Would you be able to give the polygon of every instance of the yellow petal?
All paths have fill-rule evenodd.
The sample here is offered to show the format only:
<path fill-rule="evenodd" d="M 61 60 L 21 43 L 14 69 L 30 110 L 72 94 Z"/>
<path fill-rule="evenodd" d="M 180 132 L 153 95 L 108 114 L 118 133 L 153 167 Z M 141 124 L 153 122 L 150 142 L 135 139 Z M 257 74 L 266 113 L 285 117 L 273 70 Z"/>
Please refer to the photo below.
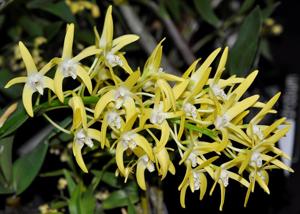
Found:
<path fill-rule="evenodd" d="M 19 47 L 21 54 L 23 60 L 27 71 L 27 75 L 29 75 L 34 72 L 37 72 L 38 71 L 35 64 L 33 59 L 30 53 L 26 47 L 22 42 L 19 42 Z"/>
<path fill-rule="evenodd" d="M 245 179 L 239 175 L 235 173 L 228 171 L 228 176 L 232 179 L 237 181 L 241 183 L 239 184 L 241 184 L 248 188 L 249 186 L 249 182 Z"/>
<path fill-rule="evenodd" d="M 72 23 L 67 25 L 66 33 L 64 41 L 63 51 L 62 56 L 63 59 L 71 59 L 72 57 L 72 50 L 74 35 L 74 24 Z"/>
<path fill-rule="evenodd" d="M 90 94 L 92 93 L 92 83 L 87 71 L 81 66 L 79 64 L 77 67 L 77 74 L 80 78 L 87 88 Z"/>
<path fill-rule="evenodd" d="M 122 142 L 118 142 L 117 144 L 116 151 L 116 163 L 118 167 L 118 168 L 123 176 L 125 176 L 126 173 L 125 170 L 123 159 L 123 154 L 125 150 L 123 146 Z"/>
<path fill-rule="evenodd" d="M 199 199 L 202 200 L 206 192 L 207 186 L 207 180 L 205 175 L 203 174 L 205 173 L 200 173 L 200 195 Z"/>
<path fill-rule="evenodd" d="M 169 109 L 172 105 L 173 110 L 177 109 L 176 108 L 175 97 L 171 88 L 169 84 L 165 81 L 161 79 L 158 79 L 156 85 L 157 83 L 157 85 L 165 95 L 166 96 L 167 106 L 163 106 L 165 107 L 165 111 L 169 110 Z"/>
<path fill-rule="evenodd" d="M 200 60 L 200 58 L 196 60 L 195 60 L 184 73 L 182 76 L 182 78 L 187 79 L 188 79 L 189 75 L 195 71 L 197 65 Z"/>
<path fill-rule="evenodd" d="M 176 171 L 174 164 L 170 161 L 169 163 L 169 167 L 168 171 L 173 175 L 175 175 Z"/>
<path fill-rule="evenodd" d="M 270 194 L 270 191 L 266 183 L 265 182 L 260 176 L 256 175 L 256 180 L 263 190 L 268 194 Z"/>
<path fill-rule="evenodd" d="M 279 119 L 274 122 L 269 126 L 265 129 L 263 131 L 264 136 L 268 136 L 280 125 L 284 122 L 285 122 L 286 118 L 281 118 Z"/>
<path fill-rule="evenodd" d="M 187 87 L 189 83 L 189 79 L 185 80 L 175 85 L 172 89 L 172 91 L 176 100 L 183 94 Z"/>
<path fill-rule="evenodd" d="M 146 168 L 145 164 L 141 161 L 138 161 L 136 169 L 136 176 L 137 182 L 140 188 L 144 190 L 146 190 L 145 176 L 144 173 Z"/>
<path fill-rule="evenodd" d="M 60 69 L 58 68 L 56 71 L 54 79 L 54 83 L 55 93 L 60 101 L 63 102 L 64 102 L 63 88 L 63 81 L 64 77 Z"/>
<path fill-rule="evenodd" d="M 46 76 L 43 76 L 43 80 L 44 88 L 48 88 L 54 92 L 55 93 L 54 85 L 54 81 L 50 78 Z"/>
<path fill-rule="evenodd" d="M 106 51 L 111 49 L 113 36 L 113 27 L 112 10 L 112 6 L 109 6 L 106 13 L 103 29 L 101 37 L 99 42 L 99 46 L 100 48 L 105 50 Z"/>
<path fill-rule="evenodd" d="M 112 44 L 112 48 L 111 51 L 113 54 L 117 52 L 125 46 L 138 40 L 139 38 L 140 37 L 134 34 L 126 34 L 128 35 L 124 35 L 117 38 L 113 40 Z"/>
<path fill-rule="evenodd" d="M 134 137 L 134 141 L 136 142 L 138 146 L 142 148 L 148 156 L 151 161 L 154 161 L 154 157 L 153 153 L 152 148 L 147 140 L 141 135 L 140 134 L 136 134 Z"/>
<path fill-rule="evenodd" d="M 4 87 L 4 88 L 8 88 L 12 86 L 13 85 L 20 83 L 26 83 L 27 79 L 27 77 L 18 77 L 11 79 Z"/>
<path fill-rule="evenodd" d="M 71 129 L 73 130 L 79 128 L 79 127 L 82 123 L 83 128 L 86 129 L 87 129 L 87 118 L 84 104 L 80 96 L 74 96 L 69 100 L 69 104 L 72 108 L 73 112 L 73 124 Z"/>
<path fill-rule="evenodd" d="M 178 190 L 180 190 L 187 184 L 188 184 L 189 177 L 193 175 L 191 174 L 192 172 L 191 163 L 189 162 L 187 162 L 185 175 L 181 183 L 178 188 Z"/>
<path fill-rule="evenodd" d="M 88 171 L 83 159 L 81 151 L 83 146 L 84 145 L 78 144 L 80 143 L 73 142 L 73 153 L 75 157 L 77 163 L 82 170 L 83 172 L 88 173 Z"/>
<path fill-rule="evenodd" d="M 94 118 L 97 119 L 98 119 L 105 108 L 108 104 L 109 103 L 114 100 L 114 95 L 115 91 L 113 90 L 110 91 L 106 93 L 102 96 L 100 98 L 95 107 L 95 111 Z"/>
<path fill-rule="evenodd" d="M 33 91 L 31 88 L 31 87 L 26 84 L 25 84 L 22 95 L 22 99 L 24 107 L 26 111 L 30 117 L 33 117 L 32 98 L 32 96 L 34 92 Z"/>
<path fill-rule="evenodd" d="M 261 158 L 267 162 L 270 162 L 275 165 L 284 170 L 286 170 L 290 172 L 294 172 L 294 170 L 288 166 L 286 165 L 282 162 L 280 160 L 274 159 L 275 158 L 264 154 L 259 155 L 261 156 Z"/>
<path fill-rule="evenodd" d="M 135 72 L 134 71 L 131 75 L 130 73 L 129 77 L 125 80 L 124 85 L 124 86 L 130 90 L 137 82 L 140 77 L 140 72 L 139 70 Z"/>
<path fill-rule="evenodd" d="M 185 201 L 186 189 L 187 191 L 188 184 L 184 185 L 180 191 L 180 203 L 183 208 L 185 208 Z"/>
<path fill-rule="evenodd" d="M 219 208 L 220 211 L 222 211 L 225 199 L 225 186 L 223 184 L 219 183 L 220 188 L 221 200 Z"/>
<path fill-rule="evenodd" d="M 164 148 L 167 143 L 169 139 L 170 133 L 170 128 L 167 121 L 164 121 L 161 125 L 161 137 L 158 145 L 156 145 L 157 149 L 159 150 L 163 148 Z"/>
<path fill-rule="evenodd" d="M 39 72 L 40 74 L 44 75 L 55 66 L 61 63 L 62 61 L 62 59 L 60 58 L 54 58 L 50 60 L 47 64 L 43 66 Z"/>
<path fill-rule="evenodd" d="M 129 74 L 132 74 L 133 72 L 126 59 L 123 55 L 124 54 L 117 54 L 117 55 L 120 59 L 122 63 L 121 67 Z"/>
<path fill-rule="evenodd" d="M 209 77 L 210 73 L 212 69 L 211 67 L 210 67 L 205 70 L 204 70 L 200 73 L 199 73 L 198 77 L 197 82 L 194 83 L 197 85 L 193 85 L 195 86 L 191 88 L 191 93 L 188 99 L 192 99 L 194 97 L 199 93 L 200 93 L 203 88 L 207 83 L 207 81 Z M 192 77 L 191 78 L 192 80 Z"/>
<path fill-rule="evenodd" d="M 258 71 L 256 70 L 254 71 L 250 74 L 247 77 L 247 78 L 231 93 L 236 94 L 236 100 L 239 100 L 246 91 L 249 88 L 256 77 L 258 73 Z"/>
<path fill-rule="evenodd" d="M 138 111 L 135 105 L 135 104 L 134 100 L 130 97 L 126 99 L 123 105 L 125 107 L 126 117 L 126 125 L 130 119 L 134 117 L 134 115 L 138 116 Z M 134 123 L 136 119 L 135 117 L 134 121 L 131 121 Z M 130 128 L 132 128 L 133 124 L 132 125 L 131 123 Z"/>
<path fill-rule="evenodd" d="M 162 47 L 161 45 L 164 40 L 163 38 L 157 45 L 153 51 L 152 52 L 145 64 L 144 71 L 147 67 L 147 69 L 153 69 L 153 71 L 157 72 L 159 68 L 161 63 L 162 53 Z"/>
<path fill-rule="evenodd" d="M 280 139 L 284 136 L 285 136 L 288 131 L 289 131 L 290 127 L 291 126 L 286 126 L 286 127 L 280 130 L 275 132 L 273 135 L 266 139 L 265 139 L 264 143 L 272 143 L 274 144 L 280 140 L 278 139 Z"/>
<path fill-rule="evenodd" d="M 253 187 L 255 181 L 252 179 L 251 179 L 249 187 L 248 187 L 244 202 L 244 207 L 246 207 L 250 196 L 251 191 Z"/>
<path fill-rule="evenodd" d="M 244 133 L 244 131 L 237 126 L 230 123 L 229 122 L 228 128 L 230 129 L 238 135 L 240 136 L 238 137 L 240 137 L 249 143 L 251 142 L 250 138 Z"/>
<path fill-rule="evenodd" d="M 156 157 L 158 161 L 160 167 L 159 170 L 161 176 L 162 176 L 161 180 L 163 180 L 167 174 L 169 166 L 170 158 L 169 160 L 169 155 L 166 149 L 164 148 L 163 147 L 160 151 L 156 152 Z"/>
<path fill-rule="evenodd" d="M 219 80 L 222 74 L 222 73 L 225 69 L 225 65 L 227 60 L 228 54 L 228 47 L 226 47 L 223 52 L 218 66 L 216 73 L 214 77 L 215 84 L 218 80 Z"/>
<path fill-rule="evenodd" d="M 88 47 L 82 50 L 79 54 L 72 58 L 72 59 L 74 62 L 78 62 L 85 58 L 89 57 L 90 56 L 95 55 L 100 53 L 100 49 L 97 49 L 96 46 L 92 46 Z"/>
<path fill-rule="evenodd" d="M 100 140 L 101 144 L 101 148 L 103 149 L 105 145 L 106 139 L 107 129 L 108 125 L 107 118 L 107 114 L 105 114 L 101 125 L 101 138 Z"/>
<path fill-rule="evenodd" d="M 252 96 L 247 98 L 239 102 L 238 102 L 226 112 L 227 117 L 228 115 L 228 120 L 230 121 L 235 117 L 242 112 L 246 110 L 250 107 L 258 100 L 259 96 L 258 95 L 254 95 Z"/>
<path fill-rule="evenodd" d="M 260 122 L 263 118 L 272 108 L 279 98 L 281 93 L 280 92 L 278 93 L 269 100 L 256 116 L 251 119 L 250 123 L 256 124 Z"/>
<path fill-rule="evenodd" d="M 99 142 L 101 142 L 100 136 L 101 138 L 101 132 L 97 130 L 92 128 L 88 128 L 87 131 L 87 135 L 91 138 L 98 141 Z"/>
<path fill-rule="evenodd" d="M 180 124 L 178 133 L 177 137 L 179 141 L 180 140 L 185 129 L 185 117 L 186 116 L 182 115 L 180 120 Z"/>

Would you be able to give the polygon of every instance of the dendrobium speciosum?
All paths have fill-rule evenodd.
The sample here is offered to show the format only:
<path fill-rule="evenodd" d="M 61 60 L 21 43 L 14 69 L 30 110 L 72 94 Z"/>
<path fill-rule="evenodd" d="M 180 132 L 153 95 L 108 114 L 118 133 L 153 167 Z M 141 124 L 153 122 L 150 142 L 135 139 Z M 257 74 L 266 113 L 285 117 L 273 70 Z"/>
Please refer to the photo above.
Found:
<path fill-rule="evenodd" d="M 50 88 L 48 103 L 55 101 L 72 110 L 72 123 L 66 128 L 61 127 L 44 114 L 45 118 L 59 129 L 73 136 L 72 148 L 75 159 L 82 171 L 86 173 L 91 169 L 99 167 L 94 161 L 86 164 L 84 158 L 92 151 L 109 150 L 116 162 L 116 174 L 125 178 L 125 182 L 135 176 L 140 189 L 147 190 L 147 172 L 157 175 L 161 180 L 166 179 L 169 173 L 176 175 L 177 167 L 185 167 L 186 172 L 179 187 L 181 205 L 185 208 L 185 198 L 188 187 L 193 192 L 199 190 L 201 201 L 210 187 L 209 194 L 213 194 L 216 186 L 221 190 L 220 210 L 223 209 L 226 189 L 230 186 L 232 180 L 240 183 L 245 190 L 245 207 L 257 183 L 265 192 L 270 193 L 268 186 L 269 178 L 268 170 L 276 169 L 294 171 L 278 158 L 289 158 L 286 154 L 276 147 L 276 143 L 288 132 L 289 126 L 283 117 L 269 124 L 263 124 L 265 115 L 277 113 L 273 108 L 281 93 L 277 94 L 265 104 L 259 101 L 259 95 L 252 95 L 246 98 L 245 93 L 251 85 L 259 71 L 253 71 L 245 78 L 233 76 L 222 80 L 222 74 L 226 69 L 226 63 L 228 55 L 228 48 L 215 50 L 201 63 L 200 59 L 195 61 L 180 77 L 166 72 L 161 66 L 162 50 L 162 41 L 157 45 L 141 70 L 133 70 L 128 64 L 124 53 L 119 52 L 121 48 L 137 40 L 137 35 L 126 35 L 113 39 L 112 6 L 107 11 L 101 37 L 95 28 L 95 44 L 86 48 L 76 56 L 71 55 L 74 36 L 74 24 L 68 24 L 61 58 L 54 58 L 39 71 L 27 49 L 21 41 L 19 46 L 27 71 L 27 77 L 18 77 L 8 82 L 6 87 L 19 83 L 25 83 L 23 94 L 23 104 L 30 117 L 34 114 L 32 103 L 32 93 L 37 92 L 42 96 L 45 88 Z M 63 81 L 65 77 L 80 78 L 81 84 L 73 90 L 63 91 Z M 95 58 L 91 66 L 79 62 L 86 58 Z M 54 78 L 45 74 L 55 66 L 57 67 Z M 254 108 L 257 113 L 251 120 L 246 118 Z M 215 71 L 214 63 L 222 51 L 219 61 Z M 213 181 L 212 187 L 208 186 L 208 178 Z M 86 96 L 86 88 L 91 96 Z"/>

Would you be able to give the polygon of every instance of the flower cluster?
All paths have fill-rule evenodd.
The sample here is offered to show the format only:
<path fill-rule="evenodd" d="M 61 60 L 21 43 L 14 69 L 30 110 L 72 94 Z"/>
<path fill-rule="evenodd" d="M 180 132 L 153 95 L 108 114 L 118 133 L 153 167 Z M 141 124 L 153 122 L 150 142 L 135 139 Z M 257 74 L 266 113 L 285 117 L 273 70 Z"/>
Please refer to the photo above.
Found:
<path fill-rule="evenodd" d="M 42 96 L 45 88 L 51 89 L 49 102 L 57 97 L 61 103 L 69 106 L 73 112 L 73 122 L 69 132 L 73 134 L 73 153 L 80 168 L 87 173 L 92 164 L 86 165 L 82 153 L 83 147 L 109 149 L 115 153 L 117 174 L 124 177 L 126 181 L 132 174 L 136 175 L 137 182 L 141 189 L 146 190 L 145 171 L 155 174 L 164 179 L 168 173 L 175 174 L 178 167 L 176 156 L 180 156 L 179 164 L 185 165 L 186 173 L 179 187 L 181 205 L 185 208 L 185 197 L 188 186 L 192 192 L 199 190 L 201 201 L 207 190 L 207 178 L 214 181 L 209 193 L 213 193 L 216 186 L 220 188 L 221 197 L 220 210 L 223 206 L 226 188 L 233 179 L 246 188 L 245 206 L 256 182 L 265 192 L 269 193 L 268 184 L 269 179 L 268 171 L 275 169 L 293 170 L 279 161 L 280 157 L 289 157 L 276 147 L 276 142 L 288 132 L 289 126 L 283 117 L 268 125 L 261 122 L 266 115 L 276 113 L 273 107 L 279 97 L 279 92 L 266 103 L 259 102 L 259 96 L 255 95 L 245 98 L 245 94 L 257 75 L 257 71 L 252 72 L 245 78 L 232 76 L 227 79 L 221 79 L 228 55 L 228 47 L 223 50 L 218 65 L 215 69 L 212 65 L 221 51 L 220 47 L 214 51 L 200 64 L 198 59 L 180 77 L 168 73 L 161 67 L 162 49 L 162 41 L 157 45 L 142 69 L 133 70 L 128 64 L 123 52 L 119 52 L 122 48 L 138 39 L 137 35 L 124 35 L 113 39 L 112 7 L 108 7 L 101 37 L 95 28 L 96 44 L 86 48 L 74 57 L 72 53 L 74 24 L 68 25 L 64 43 L 62 57 L 55 57 L 41 69 L 37 68 L 27 48 L 20 41 L 19 48 L 27 70 L 27 76 L 14 78 L 5 87 L 9 87 L 17 83 L 25 83 L 23 94 L 24 107 L 30 116 L 34 115 L 32 104 L 32 93 L 37 92 Z M 69 77 L 69 81 L 78 80 L 81 84 L 73 90 L 63 90 L 63 80 Z M 91 56 L 95 57 L 92 66 L 83 65 L 80 61 Z M 53 79 L 45 75 L 53 68 L 57 68 Z M 250 111 L 257 112 L 252 119 L 245 120 Z M 86 102 L 87 94 L 94 98 L 96 102 Z"/>

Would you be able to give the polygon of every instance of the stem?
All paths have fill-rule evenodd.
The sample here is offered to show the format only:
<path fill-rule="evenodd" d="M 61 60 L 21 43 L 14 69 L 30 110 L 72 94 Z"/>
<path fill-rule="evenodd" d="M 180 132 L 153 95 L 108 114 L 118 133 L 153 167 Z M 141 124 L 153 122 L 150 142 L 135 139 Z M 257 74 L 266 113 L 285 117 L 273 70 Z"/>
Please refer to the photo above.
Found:
<path fill-rule="evenodd" d="M 54 127 L 63 132 L 67 134 L 71 134 L 71 132 L 70 131 L 65 129 L 60 126 L 55 122 L 48 116 L 46 115 L 48 114 L 44 113 L 42 114 L 47 121 L 51 123 Z"/>

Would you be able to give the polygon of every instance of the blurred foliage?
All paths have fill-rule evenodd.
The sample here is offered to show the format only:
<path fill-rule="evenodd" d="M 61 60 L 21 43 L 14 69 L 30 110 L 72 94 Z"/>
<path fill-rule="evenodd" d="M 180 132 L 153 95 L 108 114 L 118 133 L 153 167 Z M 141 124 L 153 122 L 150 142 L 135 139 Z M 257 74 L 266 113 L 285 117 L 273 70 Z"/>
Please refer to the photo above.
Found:
<path fill-rule="evenodd" d="M 130 20 L 123 7 L 129 7 L 133 13 L 139 17 L 138 21 L 146 30 L 139 36 L 143 37 L 148 33 L 156 42 L 165 37 L 169 38 L 164 42 L 167 62 L 175 71 L 184 68 L 200 54 L 208 53 L 216 47 L 229 45 L 230 49 L 229 66 L 227 70 L 232 74 L 244 75 L 253 68 L 257 66 L 262 57 L 272 62 L 269 40 L 270 36 L 278 36 L 282 31 L 281 25 L 271 18 L 273 12 L 280 3 L 270 0 L 259 1 L 253 0 L 240 1 L 236 0 L 225 1 L 219 0 L 194 0 L 189 2 L 180 0 L 161 0 L 157 1 L 137 0 L 92 1 L 60 0 L 0 0 L 0 27 L 1 31 L 0 54 L 0 115 L 3 115 L 9 103 L 20 98 L 21 86 L 6 90 L 2 89 L 6 82 L 14 76 L 24 72 L 24 67 L 17 49 L 17 44 L 21 39 L 31 49 L 36 63 L 40 68 L 45 62 L 41 59 L 48 59 L 52 56 L 59 55 L 61 45 L 64 36 L 66 23 L 74 22 L 77 26 L 78 31 L 75 43 L 78 52 L 85 45 L 94 44 L 94 35 L 88 29 L 103 23 L 104 13 L 109 4 L 115 5 L 114 16 L 116 15 L 115 34 L 120 35 L 138 30 L 129 25 Z M 128 207 L 128 213 L 135 213 L 134 205 L 138 202 L 144 201 L 145 195 L 139 193 L 135 183 L 131 181 L 126 184 L 116 178 L 110 165 L 113 154 L 95 152 L 94 156 L 103 157 L 101 171 L 94 171 L 86 182 L 73 162 L 72 155 L 68 146 L 69 138 L 53 128 L 45 133 L 33 149 L 26 154 L 19 156 L 12 151 L 15 130 L 22 126 L 29 119 L 21 104 L 0 128 L 0 193 L 18 195 L 25 191 L 39 173 L 44 161 L 47 156 L 54 156 L 59 164 L 53 172 L 42 172 L 42 177 L 54 176 L 66 179 L 67 183 L 67 192 L 64 188 L 58 189 L 60 197 L 53 199 L 43 211 L 54 213 L 59 213 L 66 209 L 71 213 L 90 213 L 94 210 L 98 213 L 102 213 L 106 210 L 122 207 Z M 140 45 L 132 46 L 128 51 L 130 60 L 137 64 L 147 58 L 141 58 L 147 51 L 145 42 L 141 41 Z M 68 126 L 70 120 L 60 122 Z M 42 130 L 37 126 L 36 135 Z M 36 141 L 29 139 L 27 142 Z M 140 202 L 138 206 L 144 206 Z M 16 133 L 22 135 L 21 131 Z M 30 136 L 33 139 L 37 136 Z M 102 206 L 97 206 L 101 202 Z"/>

